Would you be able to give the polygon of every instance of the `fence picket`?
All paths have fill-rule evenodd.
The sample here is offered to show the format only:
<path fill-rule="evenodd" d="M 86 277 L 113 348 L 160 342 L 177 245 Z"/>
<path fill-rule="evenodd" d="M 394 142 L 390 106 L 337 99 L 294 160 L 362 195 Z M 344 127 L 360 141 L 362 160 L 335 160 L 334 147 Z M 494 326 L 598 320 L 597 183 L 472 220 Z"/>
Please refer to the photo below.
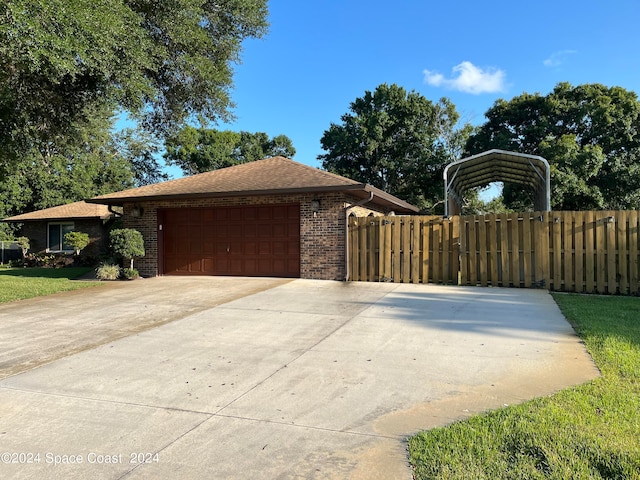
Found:
<path fill-rule="evenodd" d="M 534 270 L 533 265 L 531 236 L 532 230 L 531 226 L 533 221 L 534 221 L 529 214 L 524 214 L 522 220 L 522 252 L 523 250 L 522 258 L 524 287 L 529 289 L 532 285 L 533 275 Z"/>
<path fill-rule="evenodd" d="M 584 240 L 584 217 L 583 212 L 572 212 L 574 228 L 574 292 L 584 292 L 584 246 L 583 248 Z"/>
<path fill-rule="evenodd" d="M 515 287 L 519 287 L 521 284 L 521 277 L 520 248 L 520 225 L 519 216 L 516 212 L 508 216 L 509 220 L 509 226 L 510 256 L 510 284 Z"/>
<path fill-rule="evenodd" d="M 497 219 L 496 215 L 488 215 L 487 229 L 489 246 L 489 259 L 488 261 L 491 273 L 490 278 L 491 285 L 496 287 L 499 286 L 499 279 L 497 243 Z"/>
<path fill-rule="evenodd" d="M 615 257 L 616 255 L 616 219 L 614 215 L 615 212 L 608 211 L 607 213 L 606 223 L 607 245 L 606 252 L 607 260 L 606 258 L 607 272 L 607 289 L 606 293 L 612 294 L 616 293 L 617 287 L 617 277 Z"/>
<path fill-rule="evenodd" d="M 488 259 L 487 254 L 488 250 L 487 235 L 487 227 L 485 219 L 487 217 L 478 217 L 478 243 L 477 247 L 478 251 L 478 269 L 480 277 L 480 282 L 481 286 L 488 286 L 489 279 L 488 278 Z"/>
<path fill-rule="evenodd" d="M 468 271 L 467 275 L 468 281 L 467 283 L 474 286 L 478 284 L 477 267 L 477 249 L 476 242 L 477 228 L 476 230 L 477 217 L 474 216 L 469 218 L 468 222 L 468 227 L 466 241 L 466 249 L 468 253 Z M 462 281 L 465 278 L 463 274 Z"/>
<path fill-rule="evenodd" d="M 429 283 L 430 279 L 430 272 L 429 272 L 432 259 L 432 250 L 430 241 L 431 235 L 431 223 L 428 219 L 424 219 L 421 223 L 422 247 L 421 273 L 422 283 Z"/>
<path fill-rule="evenodd" d="M 638 220 L 639 220 L 637 211 L 628 212 L 629 224 L 629 292 L 632 296 L 638 294 Z"/>
<path fill-rule="evenodd" d="M 409 283 L 411 270 L 410 271 L 411 251 L 410 245 L 411 239 L 411 220 L 402 218 L 401 223 L 402 251 L 401 253 L 402 257 L 401 278 L 403 283 Z"/>
<path fill-rule="evenodd" d="M 575 291 L 574 270 L 574 232 L 573 220 L 572 213 L 567 211 L 561 213 L 563 250 L 563 270 L 562 274 L 564 291 Z"/>
<path fill-rule="evenodd" d="M 440 262 L 442 244 L 441 246 L 441 228 L 442 224 L 441 221 L 434 221 L 432 224 L 432 267 L 431 271 L 433 283 L 441 283 L 443 278 L 441 272 L 441 260 Z"/>
<path fill-rule="evenodd" d="M 584 225 L 585 233 L 584 237 L 585 261 L 585 289 L 586 293 L 593 293 L 596 287 L 595 276 L 596 278 L 597 252 L 596 242 L 597 236 L 596 222 L 594 220 L 594 212 L 588 211 L 590 212 L 585 212 L 584 221 Z"/>
<path fill-rule="evenodd" d="M 456 285 L 460 283 L 460 250 L 461 246 L 460 229 L 460 224 L 461 218 L 457 216 L 452 218 L 450 222 L 451 240 L 451 253 L 449 265 L 450 279 Z"/>
<path fill-rule="evenodd" d="M 421 255 L 420 248 L 420 227 L 421 223 L 419 218 L 415 218 L 412 222 L 411 227 L 412 236 L 411 241 L 411 282 L 415 284 L 420 282 L 420 259 Z"/>
<path fill-rule="evenodd" d="M 615 223 L 616 227 L 617 249 L 618 252 L 616 261 L 618 273 L 616 277 L 620 294 L 627 294 L 629 289 L 628 280 L 628 263 L 627 238 L 628 227 L 627 220 L 627 212 L 623 211 L 619 211 L 615 213 L 616 221 Z"/>

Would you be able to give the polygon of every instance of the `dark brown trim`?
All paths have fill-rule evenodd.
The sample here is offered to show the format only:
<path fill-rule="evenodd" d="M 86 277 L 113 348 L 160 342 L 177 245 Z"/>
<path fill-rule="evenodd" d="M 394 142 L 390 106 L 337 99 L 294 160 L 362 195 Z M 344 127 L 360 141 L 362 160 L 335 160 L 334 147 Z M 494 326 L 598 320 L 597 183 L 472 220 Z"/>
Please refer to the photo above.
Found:
<path fill-rule="evenodd" d="M 157 244 L 157 255 L 158 275 L 160 276 L 164 275 L 164 213 L 165 209 L 159 209 L 158 208 L 156 218 Z"/>

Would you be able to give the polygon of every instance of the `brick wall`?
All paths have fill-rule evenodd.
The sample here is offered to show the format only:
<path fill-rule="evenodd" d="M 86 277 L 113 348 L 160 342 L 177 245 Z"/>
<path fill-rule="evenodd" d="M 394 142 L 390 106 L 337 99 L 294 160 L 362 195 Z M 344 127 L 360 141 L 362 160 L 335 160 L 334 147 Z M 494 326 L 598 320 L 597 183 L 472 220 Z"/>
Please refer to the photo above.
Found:
<path fill-rule="evenodd" d="M 157 214 L 158 209 L 169 208 L 185 208 L 279 204 L 300 204 L 301 268 L 301 277 L 311 279 L 344 280 L 346 274 L 345 265 L 345 235 L 346 231 L 345 208 L 359 200 L 342 193 L 331 193 L 315 194 L 311 194 L 254 196 L 155 201 L 151 202 L 129 203 L 124 205 L 124 227 L 137 229 L 144 236 L 146 256 L 136 261 L 136 267 L 143 276 L 155 276 L 159 274 L 158 265 L 159 256 Z M 374 210 L 363 207 L 356 207 L 351 210 L 359 216 L 365 216 L 371 213 L 378 215 L 384 213 L 382 210 Z M 134 206 L 142 207 L 142 215 L 136 218 L 131 215 Z M 311 203 L 315 199 L 320 200 L 320 210 L 314 214 Z"/>
<path fill-rule="evenodd" d="M 69 221 L 74 223 L 74 231 L 82 232 L 89 234 L 90 242 L 85 249 L 82 250 L 81 256 L 97 257 L 107 252 L 108 244 L 108 236 L 107 238 L 108 225 L 105 225 L 102 220 L 96 219 L 76 219 Z M 45 221 L 39 222 L 28 222 L 24 223 L 21 229 L 21 235 L 29 238 L 30 242 L 30 252 L 35 253 L 47 253 L 48 226 L 49 222 Z"/>

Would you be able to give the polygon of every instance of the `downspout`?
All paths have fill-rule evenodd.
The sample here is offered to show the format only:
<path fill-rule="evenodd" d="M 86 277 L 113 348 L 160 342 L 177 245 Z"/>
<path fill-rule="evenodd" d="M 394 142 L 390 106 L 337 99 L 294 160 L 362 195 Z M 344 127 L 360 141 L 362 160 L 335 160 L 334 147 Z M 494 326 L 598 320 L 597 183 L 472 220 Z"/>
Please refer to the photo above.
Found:
<path fill-rule="evenodd" d="M 117 218 L 123 215 L 123 213 L 119 212 L 117 212 L 112 209 L 114 205 L 112 204 L 108 204 L 108 211 L 114 215 L 114 218 Z"/>
<path fill-rule="evenodd" d="M 350 277 L 349 262 L 349 240 L 348 236 L 349 228 L 349 218 L 350 210 L 357 207 L 361 206 L 373 200 L 374 196 L 374 192 L 369 192 L 369 197 L 347 207 L 345 207 L 345 273 L 346 271 L 344 282 L 349 281 Z"/>

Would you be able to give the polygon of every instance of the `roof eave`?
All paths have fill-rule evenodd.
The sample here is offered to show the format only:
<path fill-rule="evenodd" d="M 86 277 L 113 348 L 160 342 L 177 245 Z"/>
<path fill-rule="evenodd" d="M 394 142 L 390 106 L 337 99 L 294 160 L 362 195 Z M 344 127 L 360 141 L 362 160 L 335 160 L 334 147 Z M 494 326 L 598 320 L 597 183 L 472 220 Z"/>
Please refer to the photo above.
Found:
<path fill-rule="evenodd" d="M 105 215 L 103 216 L 69 216 L 53 217 L 33 218 L 19 219 L 21 218 L 9 217 L 4 219 L 0 219 L 0 222 L 9 223 L 19 223 L 40 222 L 45 221 L 49 222 L 54 221 L 65 221 L 88 220 L 100 220 L 102 221 L 107 220 L 113 217 L 113 215 Z"/>

